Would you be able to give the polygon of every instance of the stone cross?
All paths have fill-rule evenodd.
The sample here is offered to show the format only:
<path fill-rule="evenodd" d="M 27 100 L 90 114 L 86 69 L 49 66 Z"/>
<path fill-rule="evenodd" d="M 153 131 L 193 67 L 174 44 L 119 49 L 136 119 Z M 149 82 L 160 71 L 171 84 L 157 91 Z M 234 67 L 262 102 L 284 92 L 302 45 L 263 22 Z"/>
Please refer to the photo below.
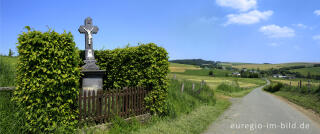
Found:
<path fill-rule="evenodd" d="M 86 60 L 93 60 L 94 58 L 94 54 L 92 40 L 92 34 L 96 34 L 98 31 L 99 30 L 97 26 L 93 26 L 92 21 L 93 20 L 89 17 L 88 16 L 85 20 L 85 25 L 80 26 L 78 30 L 81 34 L 85 34 L 85 56 Z"/>

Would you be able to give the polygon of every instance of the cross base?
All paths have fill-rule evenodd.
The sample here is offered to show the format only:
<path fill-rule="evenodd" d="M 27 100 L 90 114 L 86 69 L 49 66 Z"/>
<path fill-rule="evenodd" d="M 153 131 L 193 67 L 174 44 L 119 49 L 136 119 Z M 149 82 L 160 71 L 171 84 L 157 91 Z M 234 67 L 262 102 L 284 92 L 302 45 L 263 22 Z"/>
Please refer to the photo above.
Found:
<path fill-rule="evenodd" d="M 86 65 L 82 66 L 82 69 L 85 70 L 99 70 L 99 68 L 96 64 L 97 61 L 95 60 L 84 60 L 85 64 Z"/>

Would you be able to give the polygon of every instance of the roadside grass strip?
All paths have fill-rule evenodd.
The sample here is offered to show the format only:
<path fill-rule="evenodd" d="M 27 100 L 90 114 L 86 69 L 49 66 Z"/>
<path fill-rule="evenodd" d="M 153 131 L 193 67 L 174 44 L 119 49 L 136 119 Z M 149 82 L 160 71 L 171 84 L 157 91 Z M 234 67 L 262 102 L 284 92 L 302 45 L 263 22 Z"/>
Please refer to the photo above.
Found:
<path fill-rule="evenodd" d="M 142 129 L 134 133 L 141 134 L 187 134 L 185 133 L 192 134 L 198 134 L 202 132 L 207 129 L 208 126 L 214 121 L 229 107 L 231 103 L 227 100 L 223 99 L 218 99 L 216 105 L 212 106 L 206 105 L 208 106 L 202 106 L 196 109 L 190 113 L 188 114 L 182 115 L 179 117 L 175 119 L 171 120 L 167 120 L 165 119 L 160 121 L 148 128 Z"/>

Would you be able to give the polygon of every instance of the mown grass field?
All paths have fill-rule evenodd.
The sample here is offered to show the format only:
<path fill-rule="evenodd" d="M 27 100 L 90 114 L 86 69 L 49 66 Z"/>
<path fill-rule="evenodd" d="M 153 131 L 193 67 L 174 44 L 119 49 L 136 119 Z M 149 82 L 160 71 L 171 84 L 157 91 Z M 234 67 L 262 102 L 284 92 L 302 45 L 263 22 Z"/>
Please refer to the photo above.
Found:
<path fill-rule="evenodd" d="M 212 71 L 214 77 L 225 77 L 227 75 L 232 73 L 231 71 L 219 69 L 208 69 L 192 70 L 188 69 L 183 72 L 177 72 L 177 74 L 192 75 L 204 76 L 208 76 L 209 72 Z"/>
<path fill-rule="evenodd" d="M 267 70 L 272 68 L 277 69 L 284 67 L 289 67 L 293 66 L 306 65 L 308 67 L 310 67 L 314 65 L 314 63 L 291 63 L 275 64 L 254 64 L 234 63 L 236 64 L 230 63 L 223 63 L 222 65 L 228 66 L 232 66 L 234 68 L 240 69 L 244 68 L 251 69 L 257 69 L 259 68 L 261 70 Z"/>
<path fill-rule="evenodd" d="M 181 64 L 175 63 L 170 63 L 170 64 L 169 68 L 170 72 L 185 72 L 187 70 L 199 70 L 202 69 L 198 66 L 192 65 Z"/>
<path fill-rule="evenodd" d="M 305 68 L 295 69 L 289 70 L 292 72 L 298 72 L 305 76 L 308 76 L 308 73 L 310 73 L 310 75 L 320 75 L 320 67 L 308 67 L 310 68 Z"/>
<path fill-rule="evenodd" d="M 204 80 L 208 86 L 218 94 L 227 96 L 232 97 L 241 97 L 249 93 L 255 88 L 263 85 L 267 82 L 265 80 L 258 78 L 252 79 L 254 78 L 247 78 L 229 77 L 225 77 L 227 73 L 232 73 L 231 71 L 219 69 L 214 69 L 212 70 L 214 75 L 214 77 L 208 75 L 210 70 L 208 69 L 192 70 L 188 70 L 188 69 L 184 71 L 186 72 L 176 72 L 178 73 L 171 72 L 167 77 L 172 78 L 176 77 L 176 79 L 187 80 L 193 81 L 196 82 L 200 82 Z"/>
<path fill-rule="evenodd" d="M 205 80 L 206 84 L 212 88 L 213 89 L 217 88 L 218 85 L 222 83 L 233 83 L 231 82 L 236 81 L 238 82 L 240 87 L 243 88 L 251 88 L 263 85 L 264 83 L 265 85 L 265 81 L 259 78 L 254 79 L 250 78 L 245 78 L 227 77 L 215 77 L 205 76 L 193 75 L 177 74 L 169 74 L 168 77 L 173 79 L 174 75 L 179 79 L 184 79 L 199 82 L 203 80 Z"/>

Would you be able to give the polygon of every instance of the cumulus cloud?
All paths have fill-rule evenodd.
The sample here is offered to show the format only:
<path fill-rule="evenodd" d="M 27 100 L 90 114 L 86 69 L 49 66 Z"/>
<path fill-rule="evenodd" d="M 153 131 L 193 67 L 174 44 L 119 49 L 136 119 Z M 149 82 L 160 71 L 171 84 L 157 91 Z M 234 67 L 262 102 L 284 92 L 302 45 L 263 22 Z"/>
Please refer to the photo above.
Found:
<path fill-rule="evenodd" d="M 320 16 L 320 10 L 315 10 L 314 13 L 315 15 Z"/>
<path fill-rule="evenodd" d="M 284 38 L 293 37 L 295 36 L 295 32 L 294 30 L 290 28 L 285 26 L 283 27 L 282 27 L 275 25 L 266 25 L 268 26 L 263 26 L 258 30 L 267 36 L 271 38 Z"/>
<path fill-rule="evenodd" d="M 228 21 L 227 20 L 226 25 L 233 24 L 252 24 L 260 22 L 262 20 L 267 20 L 273 13 L 274 12 L 270 10 L 268 11 L 261 12 L 257 10 L 254 10 L 247 13 L 233 14 L 231 14 L 227 15 Z"/>
<path fill-rule="evenodd" d="M 216 0 L 216 2 L 219 6 L 226 7 L 230 7 L 236 9 L 240 11 L 248 11 L 248 10 L 256 8 L 257 2 L 257 0 Z"/>
<path fill-rule="evenodd" d="M 320 35 L 315 35 L 311 38 L 313 38 L 313 40 L 320 40 Z"/>

